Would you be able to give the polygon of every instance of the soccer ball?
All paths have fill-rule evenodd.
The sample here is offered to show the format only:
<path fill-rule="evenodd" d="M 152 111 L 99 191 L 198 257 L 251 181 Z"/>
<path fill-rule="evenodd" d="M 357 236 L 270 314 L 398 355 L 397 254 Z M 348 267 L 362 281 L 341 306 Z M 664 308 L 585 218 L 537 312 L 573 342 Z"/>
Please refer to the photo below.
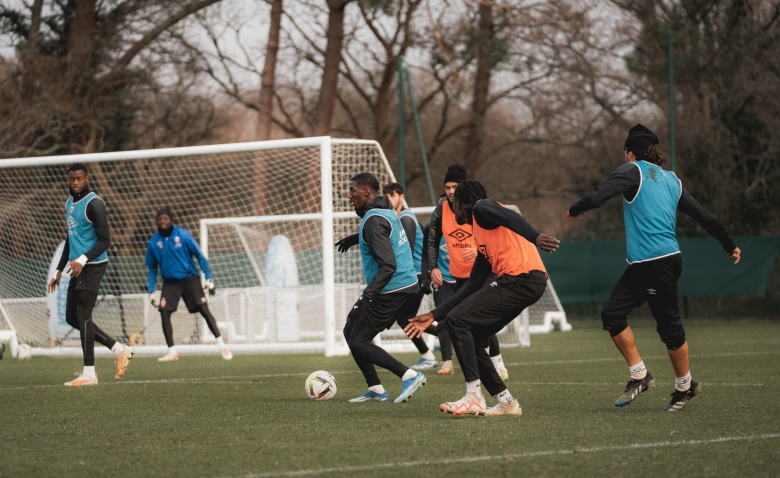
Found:
<path fill-rule="evenodd" d="M 31 359 L 32 355 L 31 348 L 28 344 L 21 344 L 17 347 L 16 356 L 17 360 L 27 360 Z"/>
<path fill-rule="evenodd" d="M 321 371 L 316 371 L 309 375 L 305 382 L 305 391 L 308 397 L 313 400 L 328 400 L 334 397 L 337 391 L 336 379 L 329 372 L 320 370 Z"/>

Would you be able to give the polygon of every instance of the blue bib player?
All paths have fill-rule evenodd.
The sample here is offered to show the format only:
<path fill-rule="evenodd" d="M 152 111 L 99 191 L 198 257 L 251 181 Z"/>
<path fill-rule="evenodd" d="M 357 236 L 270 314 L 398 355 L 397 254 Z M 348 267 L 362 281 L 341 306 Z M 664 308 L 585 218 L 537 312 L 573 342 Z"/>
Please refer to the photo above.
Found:
<path fill-rule="evenodd" d="M 119 343 L 94 323 L 92 315 L 99 292 L 99 287 L 108 265 L 107 250 L 110 244 L 109 227 L 104 203 L 98 195 L 90 190 L 88 169 L 83 163 L 75 163 L 68 169 L 68 183 L 71 196 L 66 203 L 65 208 L 67 235 L 63 252 L 58 264 L 55 276 L 48 284 L 48 292 L 53 293 L 58 285 L 63 271 L 67 265 L 71 279 L 68 287 L 66 305 L 66 320 L 68 324 L 79 330 L 84 362 L 83 372 L 75 379 L 65 383 L 66 386 L 79 387 L 99 384 L 95 369 L 94 346 L 96 341 L 114 351 L 116 368 L 115 380 L 119 380 L 126 371 L 134 352 L 133 348 Z"/>
<path fill-rule="evenodd" d="M 627 315 L 634 309 L 647 302 L 657 325 L 657 330 L 668 351 L 676 376 L 675 389 L 665 411 L 678 411 L 685 407 L 689 401 L 701 391 L 701 384 L 692 380 L 689 364 L 688 345 L 678 309 L 677 283 L 682 271 L 682 260 L 675 232 L 676 211 L 679 210 L 691 217 L 721 243 L 725 252 L 736 265 L 739 261 L 741 253 L 720 221 L 691 197 L 674 173 L 660 167 L 665 161 L 656 146 L 659 142 L 658 137 L 646 127 L 639 124 L 631 128 L 624 145 L 625 164 L 621 166 L 592 192 L 570 206 L 568 216 L 574 218 L 602 205 L 614 195 L 623 195 L 624 217 L 627 246 L 628 266 L 616 284 L 601 314 L 604 327 L 626 360 L 631 377 L 615 406 L 622 407 L 631 404 L 639 394 L 655 387 L 655 378 L 647 371 L 636 346 L 633 333 L 627 322 Z"/>
<path fill-rule="evenodd" d="M 344 334 L 354 359 L 364 376 L 369 389 L 366 393 L 349 401 L 355 403 L 370 401 L 387 401 L 389 396 L 380 381 L 375 366 L 385 368 L 398 376 L 403 381 L 401 393 L 394 401 L 398 403 L 407 401 L 427 380 L 424 375 L 407 367 L 384 350 L 372 343 L 373 338 L 383 330 L 389 328 L 408 313 L 408 306 L 419 291 L 418 279 L 408 238 L 399 218 L 388 199 L 380 195 L 378 179 L 373 175 L 364 171 L 350 178 L 348 197 L 361 220 L 357 240 L 359 247 L 367 286 L 347 317 Z M 350 236 L 337 243 L 340 250 L 347 250 L 354 240 Z"/>

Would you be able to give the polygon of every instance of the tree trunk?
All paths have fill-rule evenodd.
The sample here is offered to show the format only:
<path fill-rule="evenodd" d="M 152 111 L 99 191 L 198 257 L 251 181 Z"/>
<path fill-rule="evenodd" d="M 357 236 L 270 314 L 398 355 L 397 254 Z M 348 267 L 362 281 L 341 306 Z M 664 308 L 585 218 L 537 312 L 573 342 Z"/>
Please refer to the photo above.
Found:
<path fill-rule="evenodd" d="M 85 78 L 89 73 L 93 48 L 93 35 L 95 23 L 95 12 L 96 0 L 77 0 L 76 2 L 73 20 L 70 26 L 67 48 L 68 48 L 69 69 L 74 78 Z"/>
<path fill-rule="evenodd" d="M 495 27 L 491 2 L 480 2 L 478 7 L 479 21 L 479 32 L 477 58 L 477 67 L 475 78 L 471 116 L 471 123 L 465 146 L 464 157 L 464 163 L 468 177 L 473 177 L 479 166 L 479 157 L 483 140 L 483 132 L 491 75 L 491 53 Z"/>
<path fill-rule="evenodd" d="M 330 134 L 330 128 L 335 106 L 340 64 L 342 60 L 342 51 L 344 32 L 345 7 L 350 0 L 327 0 L 329 11 L 327 38 L 327 42 L 320 94 L 318 99 L 317 112 L 312 132 L 314 136 L 324 136 Z"/>
<path fill-rule="evenodd" d="M 28 55 L 32 56 L 37 54 L 37 45 L 39 36 L 42 13 L 43 0 L 35 0 L 31 9 L 31 21 L 30 30 L 28 34 L 26 47 Z"/>
<path fill-rule="evenodd" d="M 262 141 L 270 139 L 275 83 L 275 72 L 278 52 L 283 0 L 273 0 L 271 10 L 271 19 L 264 66 L 262 76 L 259 103 L 259 113 L 257 139 Z"/>

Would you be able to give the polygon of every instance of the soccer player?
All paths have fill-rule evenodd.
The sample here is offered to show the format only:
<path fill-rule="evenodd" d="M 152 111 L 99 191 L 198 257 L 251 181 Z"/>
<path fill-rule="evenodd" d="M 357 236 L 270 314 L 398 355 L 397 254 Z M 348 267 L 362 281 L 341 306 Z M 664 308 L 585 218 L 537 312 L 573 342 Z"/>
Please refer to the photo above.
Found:
<path fill-rule="evenodd" d="M 65 209 L 67 228 L 67 236 L 64 249 L 57 267 L 57 272 L 48 285 L 48 292 L 53 293 L 58 285 L 66 265 L 71 278 L 68 287 L 66 303 L 66 320 L 69 325 L 79 330 L 84 364 L 82 373 L 74 380 L 64 383 L 65 386 L 78 387 L 98 384 L 98 379 L 95 369 L 94 346 L 95 341 L 114 351 L 116 368 L 115 380 L 119 380 L 126 371 L 135 351 L 132 348 L 119 343 L 97 326 L 92 319 L 92 315 L 99 291 L 99 286 L 108 264 L 108 256 L 106 252 L 110 244 L 109 228 L 103 200 L 89 189 L 89 173 L 85 164 L 75 163 L 68 170 L 68 181 L 71 197 L 67 200 Z"/>
<path fill-rule="evenodd" d="M 417 276 L 408 239 L 398 216 L 387 198 L 379 194 L 379 183 L 374 175 L 363 171 L 350 179 L 348 196 L 357 214 L 361 218 L 358 240 L 367 286 L 347 317 L 344 334 L 354 359 L 364 376 L 368 387 L 368 392 L 349 401 L 353 403 L 372 401 L 387 401 L 389 397 L 376 372 L 375 365 L 385 368 L 398 376 L 403 382 L 401 393 L 393 402 L 400 403 L 409 399 L 427 381 L 424 375 L 407 367 L 381 348 L 372 343 L 373 337 L 407 315 L 408 305 L 419 289 Z"/>
<path fill-rule="evenodd" d="M 516 318 L 521 312 L 541 298 L 547 285 L 547 275 L 536 246 L 548 252 L 554 252 L 560 242 L 553 237 L 540 233 L 519 214 L 490 199 L 481 184 L 475 181 L 463 181 L 456 187 L 451 207 L 458 225 L 471 224 L 478 252 L 467 282 L 446 302 L 428 313 L 411 320 L 405 331 L 410 338 L 419 336 L 426 327 L 435 320 L 441 322 L 445 317 L 466 382 L 466 394 L 461 400 L 440 404 L 441 411 L 455 415 L 522 415 L 522 410 L 501 379 L 485 348 L 487 340 Z M 483 383 L 489 393 L 498 398 L 498 404 L 488 409 L 479 383 Z"/>
<path fill-rule="evenodd" d="M 430 282 L 427 271 L 427 255 L 423 254 L 424 235 L 423 229 L 414 213 L 404 208 L 404 189 L 399 183 L 390 183 L 383 187 L 383 195 L 389 199 L 393 208 L 399 216 L 402 225 L 407 236 L 412 253 L 420 290 L 409 303 L 407 316 L 398 320 L 398 324 L 403 330 L 408 324 L 408 319 L 416 316 L 424 295 L 431 293 Z M 438 363 L 434 355 L 422 338 L 411 339 L 422 356 L 415 365 L 410 368 L 416 370 L 422 370 L 436 367 Z M 450 336 L 445 333 L 440 339 L 442 350 L 452 350 Z M 438 330 L 436 326 L 432 326 L 425 332 L 434 335 L 438 335 Z"/>
<path fill-rule="evenodd" d="M 225 345 L 215 320 L 210 312 L 201 282 L 191 258 L 196 258 L 205 277 L 205 287 L 212 296 L 215 292 L 215 286 L 207 261 L 188 229 L 173 225 L 172 214 L 166 207 L 157 212 L 157 220 L 158 232 L 151 238 L 147 250 L 145 263 L 149 270 L 148 277 L 148 290 L 150 302 L 160 311 L 163 331 L 169 351 L 157 361 L 164 362 L 178 360 L 179 356 L 174 346 L 171 316 L 177 309 L 180 298 L 183 298 L 189 312 L 201 314 L 215 338 L 224 360 L 231 360 L 233 356 Z M 156 285 L 158 265 L 162 273 L 163 285 L 159 305 L 154 294 Z"/>
<path fill-rule="evenodd" d="M 567 216 L 574 218 L 602 205 L 613 196 L 622 194 L 628 258 L 628 266 L 619 279 L 601 313 L 604 329 L 610 333 L 613 341 L 627 362 L 631 378 L 627 383 L 623 395 L 615 403 L 616 408 L 631 404 L 639 394 L 655 386 L 655 379 L 648 371 L 640 356 L 632 331 L 627 322 L 627 314 L 647 301 L 657 325 L 657 330 L 668 351 L 676 375 L 675 388 L 671 400 L 665 407 L 665 411 L 678 411 L 685 407 L 689 401 L 701 391 L 701 385 L 691 378 L 687 340 L 678 310 L 677 282 L 682 272 L 682 260 L 675 233 L 676 213 L 678 209 L 691 217 L 720 242 L 724 250 L 735 264 L 739 263 L 741 251 L 734 243 L 726 229 L 716 217 L 697 203 L 684 188 L 675 174 L 660 167 L 665 161 L 656 146 L 659 142 L 658 137 L 646 127 L 639 124 L 630 129 L 624 145 L 625 164 L 618 168 L 592 192 L 570 206 Z"/>
<path fill-rule="evenodd" d="M 455 219 L 452 203 L 455 190 L 459 183 L 466 179 L 466 172 L 463 166 L 455 164 L 449 166 L 444 179 L 444 185 L 447 198 L 446 204 L 440 202 L 432 214 L 431 220 L 432 224 L 428 239 L 427 250 L 431 281 L 434 288 L 434 301 L 437 306 L 443 304 L 466 283 L 477 255 L 477 251 L 470 224 L 458 224 Z M 508 380 L 508 371 L 504 366 L 497 337 L 491 336 L 488 341 L 489 354 L 503 380 Z M 454 374 L 454 368 L 450 356 L 450 360 L 443 360 L 439 375 Z M 438 330 L 443 332 L 439 336 L 446 334 L 446 323 L 439 323 Z M 446 247 L 448 254 L 444 258 L 439 252 Z"/>

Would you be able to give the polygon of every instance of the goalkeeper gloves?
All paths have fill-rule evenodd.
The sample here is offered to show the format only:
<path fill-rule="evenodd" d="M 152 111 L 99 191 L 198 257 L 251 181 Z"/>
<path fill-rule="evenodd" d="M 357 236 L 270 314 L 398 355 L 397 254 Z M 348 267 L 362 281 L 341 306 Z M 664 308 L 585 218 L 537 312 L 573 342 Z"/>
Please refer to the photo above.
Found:
<path fill-rule="evenodd" d="M 368 302 L 363 300 L 363 295 L 358 300 L 353 306 L 352 310 L 349 313 L 347 317 L 347 323 L 352 324 L 356 323 L 360 317 Z"/>
<path fill-rule="evenodd" d="M 359 241 L 359 234 L 353 234 L 342 239 L 335 244 L 339 252 L 344 253 L 348 251 L 351 247 L 357 245 Z"/>
<path fill-rule="evenodd" d="M 149 295 L 149 299 L 151 303 L 155 308 L 159 308 L 159 304 L 157 301 L 156 296 L 154 293 L 150 293 Z"/>
<path fill-rule="evenodd" d="M 215 285 L 213 279 L 207 279 L 204 284 L 204 293 L 207 289 L 209 295 L 213 296 L 214 294 L 215 296 Z"/>

